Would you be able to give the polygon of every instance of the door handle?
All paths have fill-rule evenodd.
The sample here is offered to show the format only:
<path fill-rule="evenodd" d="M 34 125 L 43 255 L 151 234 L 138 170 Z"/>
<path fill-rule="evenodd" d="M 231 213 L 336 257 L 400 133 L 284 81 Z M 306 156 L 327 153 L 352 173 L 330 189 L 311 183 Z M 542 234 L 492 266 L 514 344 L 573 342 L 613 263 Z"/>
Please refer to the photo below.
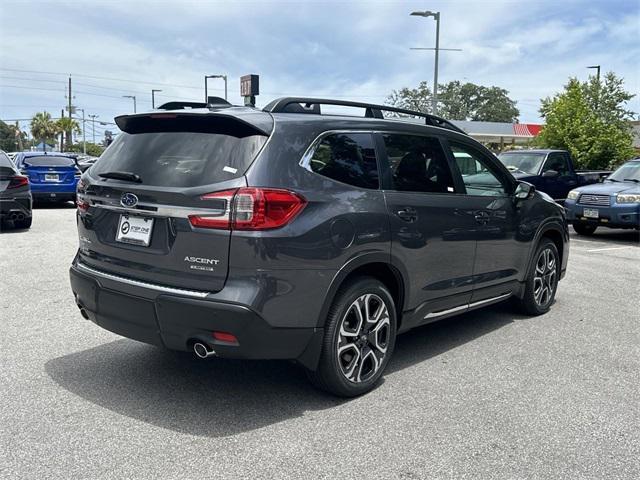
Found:
<path fill-rule="evenodd" d="M 409 222 L 414 222 L 418 219 L 417 210 L 411 207 L 404 207 L 403 209 L 396 211 L 396 215 L 403 220 Z"/>
<path fill-rule="evenodd" d="M 490 213 L 486 211 L 476 211 L 474 217 L 476 221 L 476 222 L 482 225 L 483 225 L 489 222 L 490 218 Z"/>

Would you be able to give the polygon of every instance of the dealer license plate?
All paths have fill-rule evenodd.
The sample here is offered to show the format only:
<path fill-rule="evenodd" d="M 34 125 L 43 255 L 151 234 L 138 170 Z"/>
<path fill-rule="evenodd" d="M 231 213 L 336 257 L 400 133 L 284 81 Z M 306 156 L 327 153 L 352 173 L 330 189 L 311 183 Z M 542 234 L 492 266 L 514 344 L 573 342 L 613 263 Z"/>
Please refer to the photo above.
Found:
<path fill-rule="evenodd" d="M 143 246 L 149 246 L 154 219 L 127 215 L 122 214 L 120 218 L 116 237 L 116 241 Z"/>

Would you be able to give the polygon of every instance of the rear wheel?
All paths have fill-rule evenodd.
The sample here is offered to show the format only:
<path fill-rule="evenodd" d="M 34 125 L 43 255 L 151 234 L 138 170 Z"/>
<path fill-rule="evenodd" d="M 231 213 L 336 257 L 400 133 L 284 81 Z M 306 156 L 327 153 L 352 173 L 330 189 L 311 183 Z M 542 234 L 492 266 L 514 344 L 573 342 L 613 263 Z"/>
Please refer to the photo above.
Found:
<path fill-rule="evenodd" d="M 362 277 L 352 283 L 338 294 L 329 312 L 318 370 L 308 372 L 309 378 L 318 388 L 339 396 L 352 397 L 366 393 L 374 387 L 381 377 L 393 352 L 396 334 L 396 317 L 393 299 L 386 287 L 378 280 L 368 277 Z"/>
<path fill-rule="evenodd" d="M 597 228 L 597 225 L 594 225 L 586 223 L 577 222 L 573 222 L 572 226 L 576 233 L 580 235 L 587 236 L 593 235 Z"/>
<path fill-rule="evenodd" d="M 548 312 L 555 298 L 559 277 L 560 261 L 558 251 L 554 243 L 550 240 L 545 238 L 540 243 L 535 253 L 533 265 L 527 279 L 523 298 L 518 300 L 519 307 L 526 313 L 530 315 L 540 315 Z"/>

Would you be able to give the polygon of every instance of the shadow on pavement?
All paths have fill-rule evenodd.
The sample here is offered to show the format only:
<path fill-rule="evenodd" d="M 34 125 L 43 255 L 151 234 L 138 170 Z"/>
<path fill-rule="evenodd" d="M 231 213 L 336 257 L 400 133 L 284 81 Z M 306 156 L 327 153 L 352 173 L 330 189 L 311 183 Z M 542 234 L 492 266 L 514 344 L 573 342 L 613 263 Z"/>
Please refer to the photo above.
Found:
<path fill-rule="evenodd" d="M 571 239 L 593 242 L 594 243 L 600 243 L 604 246 L 609 245 L 640 245 L 640 231 L 625 229 L 608 229 L 600 226 L 592 236 L 583 236 L 577 235 L 572 231 Z"/>
<path fill-rule="evenodd" d="M 38 200 L 33 202 L 33 209 L 45 210 L 58 209 L 75 209 L 76 207 L 75 203 L 71 201 L 66 201 L 62 202 L 58 201 L 42 200 Z"/>
<path fill-rule="evenodd" d="M 199 436 L 222 437 L 256 429 L 303 415 L 305 411 L 322 410 L 342 404 L 347 400 L 332 397 L 316 390 L 308 383 L 303 369 L 290 362 L 282 361 L 246 361 L 215 359 L 203 361 L 185 352 L 172 352 L 125 339 L 50 360 L 45 367 L 47 373 L 61 387 L 95 404 L 120 414 L 164 428 Z M 518 319 L 508 305 L 475 312 L 413 330 L 399 337 L 393 359 L 387 371 L 387 375 L 424 361 L 502 327 Z"/>

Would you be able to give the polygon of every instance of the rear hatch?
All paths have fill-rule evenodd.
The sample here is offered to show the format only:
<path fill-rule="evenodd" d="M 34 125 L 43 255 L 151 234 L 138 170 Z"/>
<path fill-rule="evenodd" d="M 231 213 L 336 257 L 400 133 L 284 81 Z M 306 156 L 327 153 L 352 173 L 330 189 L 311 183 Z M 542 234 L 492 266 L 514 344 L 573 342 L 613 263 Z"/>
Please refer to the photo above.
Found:
<path fill-rule="evenodd" d="M 272 129 L 271 117 L 264 113 L 257 123 L 254 110 L 242 115 L 243 109 L 227 109 L 240 111 L 236 116 L 229 113 L 165 113 L 127 116 L 115 119 L 122 132 L 79 183 L 79 232 L 80 240 L 79 261 L 95 269 L 133 279 L 176 288 L 213 292 L 221 290 L 226 282 L 231 231 L 223 228 L 201 228 L 194 219 L 201 215 L 228 216 L 231 199 L 217 195 L 206 197 L 210 193 L 231 190 L 246 186 L 244 174 L 265 144 Z"/>
<path fill-rule="evenodd" d="M 23 160 L 24 171 L 29 177 L 31 184 L 73 184 L 75 175 L 78 171 L 75 162 L 72 158 L 64 156 L 46 155 L 44 154 L 40 156 L 34 156 L 28 157 Z"/>

